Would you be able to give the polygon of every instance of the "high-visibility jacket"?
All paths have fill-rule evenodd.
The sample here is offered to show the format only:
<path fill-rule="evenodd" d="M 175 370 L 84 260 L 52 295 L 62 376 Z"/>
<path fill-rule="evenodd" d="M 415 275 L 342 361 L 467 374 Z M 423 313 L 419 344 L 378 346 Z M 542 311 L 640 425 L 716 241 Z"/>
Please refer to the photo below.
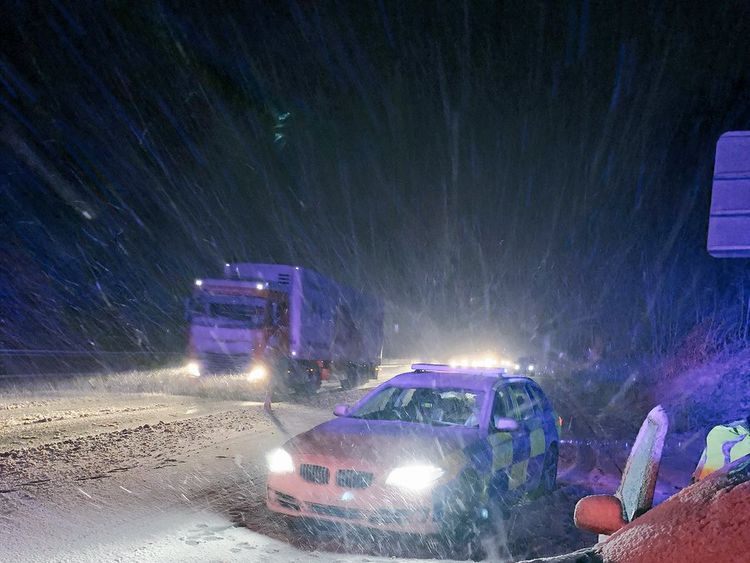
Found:
<path fill-rule="evenodd" d="M 729 423 L 715 426 L 707 435 L 705 448 L 693 476 L 693 480 L 699 480 L 739 458 L 750 454 L 750 430 L 747 419 L 744 419 Z"/>

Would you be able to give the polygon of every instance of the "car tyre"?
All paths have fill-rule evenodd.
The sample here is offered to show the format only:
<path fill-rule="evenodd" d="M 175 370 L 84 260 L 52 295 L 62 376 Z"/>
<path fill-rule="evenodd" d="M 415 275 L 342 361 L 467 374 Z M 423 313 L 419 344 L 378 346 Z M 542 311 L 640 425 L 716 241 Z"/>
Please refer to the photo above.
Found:
<path fill-rule="evenodd" d="M 532 498 L 539 498 L 552 492 L 555 490 L 557 482 L 558 452 L 556 444 L 552 444 L 546 454 L 539 485 L 532 495 Z"/>
<path fill-rule="evenodd" d="M 482 528 L 475 510 L 480 505 L 478 498 L 479 484 L 475 475 L 467 474 L 462 479 L 455 493 L 453 502 L 448 506 L 449 514 L 444 526 L 442 536 L 447 545 L 450 557 L 457 559 L 480 561 L 486 558 L 486 551 L 482 544 Z"/>

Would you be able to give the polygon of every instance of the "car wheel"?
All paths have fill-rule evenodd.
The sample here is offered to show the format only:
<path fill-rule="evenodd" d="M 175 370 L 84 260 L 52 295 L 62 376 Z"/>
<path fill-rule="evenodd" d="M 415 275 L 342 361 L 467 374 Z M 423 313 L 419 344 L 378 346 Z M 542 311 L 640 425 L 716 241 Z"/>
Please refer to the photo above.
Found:
<path fill-rule="evenodd" d="M 476 521 L 470 521 L 468 520 L 458 525 L 454 531 L 445 538 L 448 542 L 449 557 L 459 560 L 463 560 L 482 561 L 487 557 L 487 553 L 482 542 L 483 537 L 480 527 Z"/>
<path fill-rule="evenodd" d="M 463 477 L 457 489 L 451 502 L 446 505 L 447 516 L 443 526 L 442 539 L 446 542 L 450 558 L 461 559 L 470 559 L 474 561 L 482 561 L 486 556 L 486 552 L 482 544 L 482 527 L 475 512 L 479 504 L 478 495 L 479 485 L 475 476 L 470 474 Z"/>
<path fill-rule="evenodd" d="M 558 460 L 558 453 L 556 444 L 553 444 L 549 449 L 545 457 L 544 463 L 539 485 L 533 494 L 533 498 L 538 498 L 554 491 L 556 487 Z"/>

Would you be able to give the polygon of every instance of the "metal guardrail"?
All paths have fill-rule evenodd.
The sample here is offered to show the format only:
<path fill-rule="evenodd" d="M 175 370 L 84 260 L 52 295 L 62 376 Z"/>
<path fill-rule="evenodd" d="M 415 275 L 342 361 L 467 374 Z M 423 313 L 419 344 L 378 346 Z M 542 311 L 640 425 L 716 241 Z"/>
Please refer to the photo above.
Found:
<path fill-rule="evenodd" d="M 186 360 L 185 352 L 173 353 L 158 353 L 151 351 L 114 351 L 92 350 L 12 349 L 0 349 L 0 378 L 12 378 L 40 376 L 68 376 L 99 371 L 119 371 L 131 369 L 156 368 Z M 383 360 L 380 367 L 391 368 L 408 365 L 410 360 L 389 358 Z"/>
<path fill-rule="evenodd" d="M 14 349 L 0 349 L 0 356 L 30 356 L 59 356 L 63 355 L 74 356 L 84 356 L 121 355 L 157 355 L 152 352 L 140 351 L 110 351 L 88 350 L 50 350 L 34 349 L 30 350 Z"/>
<path fill-rule="evenodd" d="M 149 367 L 157 367 L 166 363 L 176 361 L 184 354 L 158 354 L 154 352 L 142 351 L 69 350 L 35 349 L 0 349 L 0 378 L 13 378 L 39 376 L 66 376 L 89 373 L 97 371 L 116 371 Z"/>

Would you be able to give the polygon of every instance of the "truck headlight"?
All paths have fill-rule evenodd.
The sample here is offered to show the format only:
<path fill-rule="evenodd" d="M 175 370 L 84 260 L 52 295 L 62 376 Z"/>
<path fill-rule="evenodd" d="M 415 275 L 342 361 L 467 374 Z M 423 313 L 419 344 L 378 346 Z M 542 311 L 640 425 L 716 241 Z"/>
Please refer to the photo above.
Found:
<path fill-rule="evenodd" d="M 294 465 L 293 460 L 290 454 L 281 448 L 278 448 L 267 454 L 266 458 L 269 472 L 279 474 L 288 474 L 294 472 Z"/>
<path fill-rule="evenodd" d="M 443 469 L 430 465 L 413 465 L 409 466 L 397 467 L 390 472 L 386 480 L 386 484 L 409 490 L 418 491 L 423 490 L 433 485 L 444 473 Z"/>
<path fill-rule="evenodd" d="M 263 379 L 267 376 L 267 369 L 262 365 L 254 365 L 250 371 L 247 377 L 248 381 L 255 381 Z"/>
<path fill-rule="evenodd" d="M 191 361 L 186 365 L 186 369 L 189 375 L 193 377 L 200 377 L 201 373 L 200 372 L 200 364 L 195 361 Z"/>

